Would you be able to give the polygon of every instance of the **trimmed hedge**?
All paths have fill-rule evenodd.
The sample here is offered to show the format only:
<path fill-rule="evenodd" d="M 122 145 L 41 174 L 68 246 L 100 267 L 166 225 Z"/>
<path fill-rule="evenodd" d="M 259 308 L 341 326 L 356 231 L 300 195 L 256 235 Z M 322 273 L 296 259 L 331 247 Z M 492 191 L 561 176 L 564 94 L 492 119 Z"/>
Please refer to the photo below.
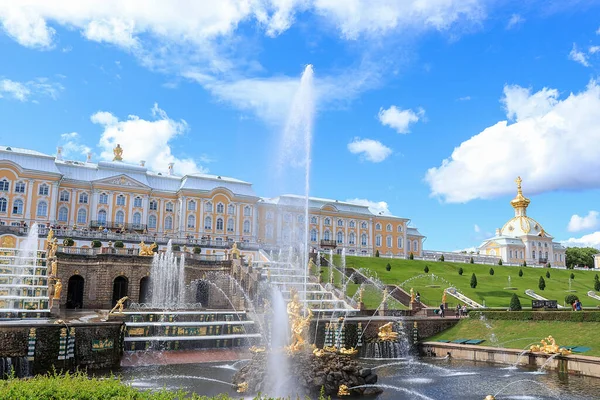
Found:
<path fill-rule="evenodd" d="M 469 316 L 475 319 L 479 319 L 483 316 L 489 320 L 501 320 L 524 321 L 553 321 L 576 322 L 600 322 L 600 311 L 586 311 L 574 312 L 569 310 L 565 311 L 514 311 L 510 312 L 500 311 L 481 311 L 473 310 L 469 312 Z"/>

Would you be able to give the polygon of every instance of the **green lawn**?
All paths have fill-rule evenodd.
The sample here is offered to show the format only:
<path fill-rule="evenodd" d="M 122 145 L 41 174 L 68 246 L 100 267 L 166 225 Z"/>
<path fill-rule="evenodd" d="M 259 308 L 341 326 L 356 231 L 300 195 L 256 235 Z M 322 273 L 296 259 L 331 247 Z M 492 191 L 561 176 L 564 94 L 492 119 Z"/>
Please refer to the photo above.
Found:
<path fill-rule="evenodd" d="M 491 320 L 483 321 L 466 318 L 453 327 L 425 340 L 428 341 L 466 339 L 485 339 L 481 346 L 495 346 L 507 348 L 524 349 L 534 342 L 538 345 L 540 340 L 552 334 L 559 346 L 589 346 L 591 350 L 581 354 L 592 356 L 600 356 L 600 344 L 596 338 L 600 329 L 600 323 L 592 322 L 534 321 L 519 321 Z"/>
<path fill-rule="evenodd" d="M 563 303 L 569 287 L 568 281 L 571 273 L 575 275 L 571 288 L 586 307 L 597 307 L 600 302 L 587 296 L 587 292 L 594 289 L 594 279 L 595 271 L 579 271 L 524 267 L 512 267 L 495 265 L 467 264 L 446 262 L 379 258 L 373 257 L 356 257 L 348 256 L 345 263 L 348 268 L 364 268 L 376 273 L 383 283 L 399 285 L 412 278 L 412 280 L 402 286 L 408 292 L 411 287 L 420 292 L 422 302 L 432 306 L 439 306 L 443 290 L 451 285 L 472 299 L 489 307 L 508 307 L 512 294 L 517 293 L 524 307 L 531 307 L 531 299 L 524 293 L 526 289 L 532 289 L 543 297 Z M 474 290 L 470 286 L 471 273 L 476 273 L 478 284 Z M 543 276 L 547 286 L 543 292 L 538 289 L 539 276 Z M 440 278 L 434 284 L 440 284 L 439 288 L 427 287 L 432 284 L 431 273 Z M 507 290 L 509 274 L 511 278 L 511 286 L 518 290 Z M 324 283 L 328 278 L 328 269 L 322 268 L 325 272 L 323 278 Z M 455 301 L 451 296 L 447 296 L 448 303 L 452 306 Z M 335 256 L 334 263 L 339 266 L 340 261 L 339 256 Z M 496 271 L 493 276 L 489 274 L 490 266 Z M 385 267 L 390 262 L 391 271 L 386 271 Z M 457 273 L 462 266 L 464 272 L 462 276 Z M 423 273 L 426 265 L 429 269 L 429 274 Z M 523 270 L 523 277 L 518 276 L 519 269 Z M 551 275 L 550 279 L 545 276 L 547 270 Z"/>

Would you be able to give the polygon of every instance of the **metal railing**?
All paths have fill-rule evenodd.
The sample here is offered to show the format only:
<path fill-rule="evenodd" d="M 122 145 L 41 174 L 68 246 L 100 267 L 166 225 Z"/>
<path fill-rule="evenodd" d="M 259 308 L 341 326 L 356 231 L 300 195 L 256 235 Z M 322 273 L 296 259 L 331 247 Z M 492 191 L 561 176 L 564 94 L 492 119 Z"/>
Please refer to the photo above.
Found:
<path fill-rule="evenodd" d="M 66 254 L 90 256 L 104 254 L 130 256 L 139 256 L 139 248 L 125 248 L 105 247 L 91 248 L 77 247 L 59 246 L 57 252 Z M 215 255 L 195 254 L 190 252 L 174 251 L 173 253 L 178 256 L 185 253 L 185 259 L 192 259 L 200 261 L 215 262 L 221 262 L 227 260 L 226 256 L 221 254 Z"/>
<path fill-rule="evenodd" d="M 89 227 L 93 229 L 103 228 L 112 229 L 121 229 L 137 231 L 142 231 L 148 228 L 146 224 L 127 223 L 111 221 L 105 221 L 91 220 Z"/>

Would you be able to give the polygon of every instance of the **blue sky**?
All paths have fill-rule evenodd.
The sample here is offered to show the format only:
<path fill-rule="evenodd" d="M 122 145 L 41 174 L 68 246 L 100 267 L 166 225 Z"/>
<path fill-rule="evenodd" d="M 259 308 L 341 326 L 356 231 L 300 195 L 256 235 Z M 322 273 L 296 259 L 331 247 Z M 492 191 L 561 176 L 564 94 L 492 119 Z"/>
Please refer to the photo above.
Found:
<path fill-rule="evenodd" d="M 528 212 L 558 240 L 600 246 L 598 205 L 600 156 L 600 87 L 595 83 L 600 67 L 600 1 L 519 1 L 449 0 L 379 0 L 291 0 L 199 1 L 146 2 L 143 10 L 133 1 L 69 2 L 30 1 L 27 6 L 0 0 L 0 121 L 0 143 L 54 154 L 56 146 L 64 146 L 68 158 L 84 160 L 89 150 L 94 161 L 111 158 L 114 143 L 122 143 L 126 162 L 145 160 L 152 169 L 165 171 L 170 161 L 180 173 L 206 171 L 250 181 L 260 196 L 302 191 L 302 173 L 291 168 L 282 175 L 277 173 L 277 155 L 290 104 L 305 65 L 314 64 L 316 113 L 314 122 L 311 191 L 314 196 L 366 202 L 410 219 L 427 236 L 426 249 L 453 250 L 474 247 L 511 217 L 516 175 L 522 175 L 525 194 L 533 200 Z"/>

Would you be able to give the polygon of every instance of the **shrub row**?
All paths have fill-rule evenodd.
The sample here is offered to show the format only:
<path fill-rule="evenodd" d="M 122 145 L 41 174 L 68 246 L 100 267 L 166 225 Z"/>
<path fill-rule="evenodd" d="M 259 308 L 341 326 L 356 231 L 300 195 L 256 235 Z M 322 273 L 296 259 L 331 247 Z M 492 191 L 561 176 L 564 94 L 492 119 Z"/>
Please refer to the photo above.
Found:
<path fill-rule="evenodd" d="M 579 312 L 567 311 L 513 311 L 509 312 L 501 311 L 476 311 L 474 310 L 468 313 L 470 317 L 478 319 L 483 316 L 489 320 L 503 320 L 526 321 L 553 321 L 576 322 L 600 322 L 600 311 L 583 311 Z"/>

